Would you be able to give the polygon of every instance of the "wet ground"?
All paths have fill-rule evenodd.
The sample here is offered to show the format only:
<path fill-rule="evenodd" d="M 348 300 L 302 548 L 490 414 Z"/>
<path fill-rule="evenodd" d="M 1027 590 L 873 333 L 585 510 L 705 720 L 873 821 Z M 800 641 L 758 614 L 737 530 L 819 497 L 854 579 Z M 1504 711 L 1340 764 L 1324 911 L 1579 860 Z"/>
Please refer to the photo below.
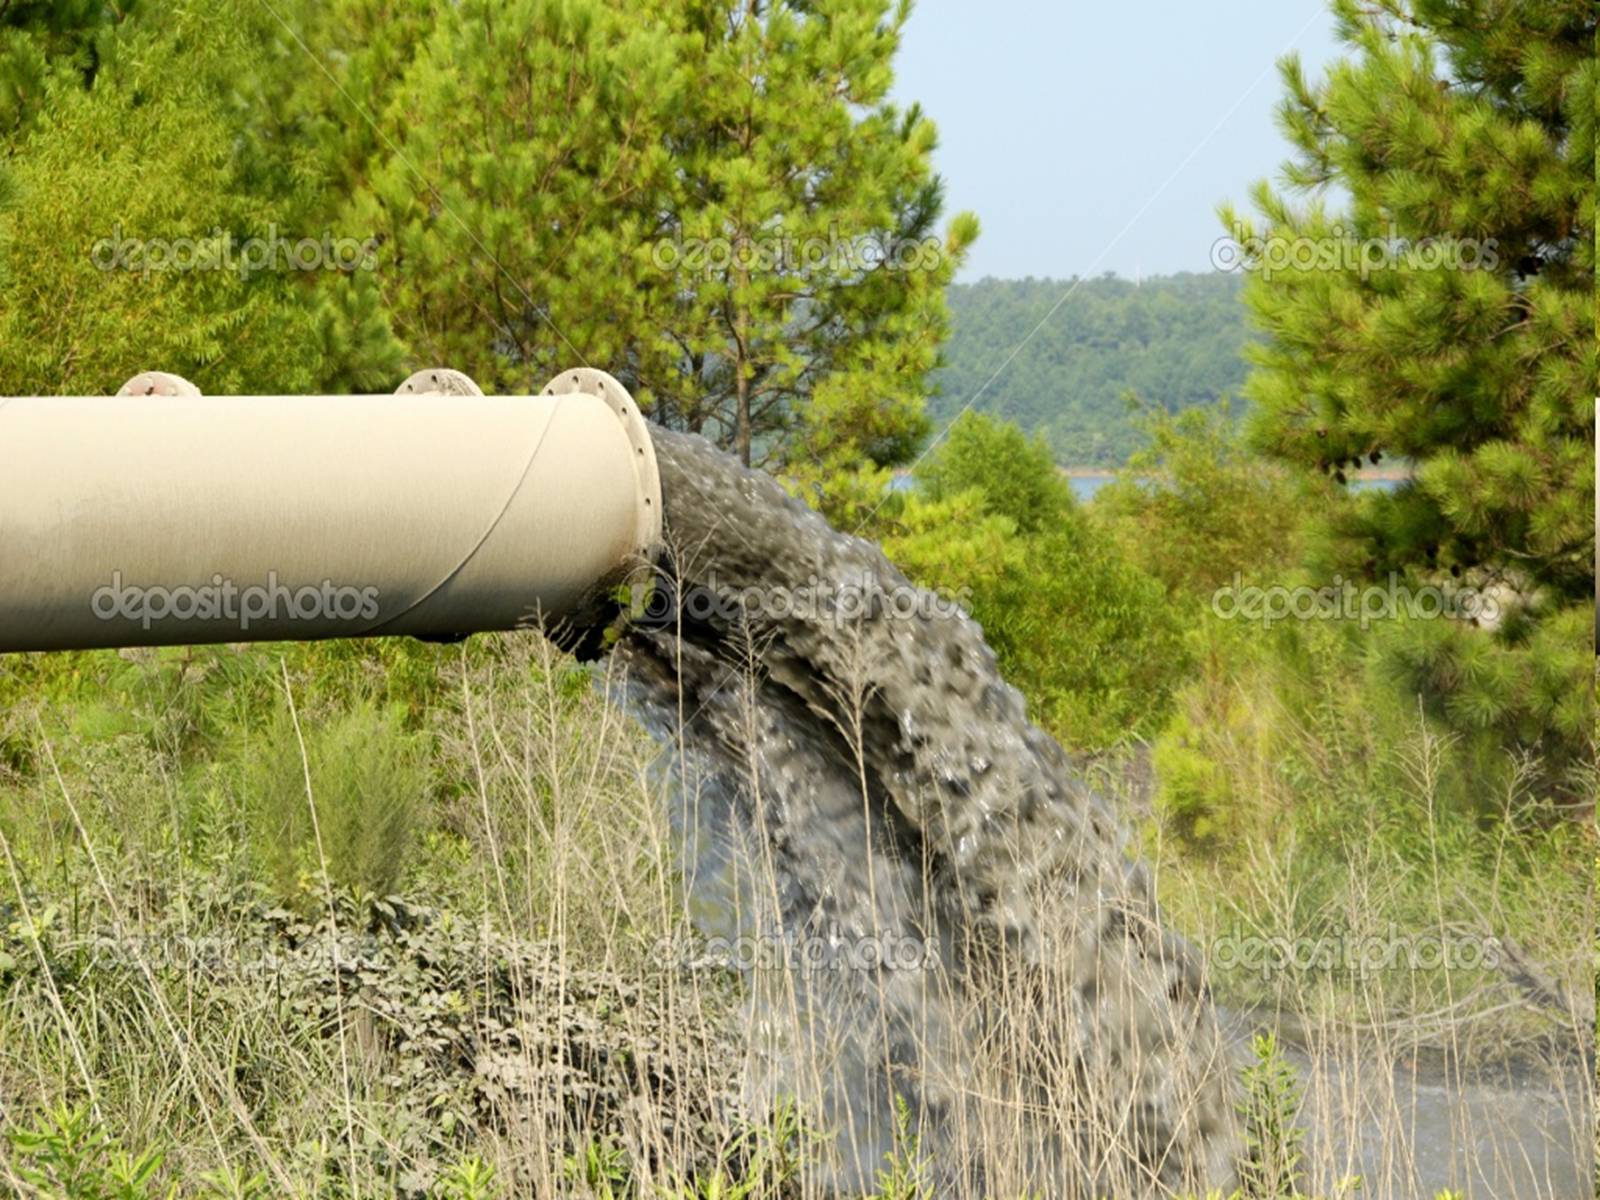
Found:
<path fill-rule="evenodd" d="M 1578 1072 L 1443 1071 L 1406 1066 L 1390 1069 L 1344 1060 L 1313 1061 L 1303 1054 L 1292 1056 L 1309 1086 L 1304 1125 L 1309 1129 L 1312 1157 L 1329 1164 L 1329 1180 L 1356 1173 L 1364 1178 L 1363 1197 L 1430 1197 L 1447 1188 L 1474 1200 L 1592 1200 L 1594 1193 L 1592 1154 L 1592 1093 Z"/>

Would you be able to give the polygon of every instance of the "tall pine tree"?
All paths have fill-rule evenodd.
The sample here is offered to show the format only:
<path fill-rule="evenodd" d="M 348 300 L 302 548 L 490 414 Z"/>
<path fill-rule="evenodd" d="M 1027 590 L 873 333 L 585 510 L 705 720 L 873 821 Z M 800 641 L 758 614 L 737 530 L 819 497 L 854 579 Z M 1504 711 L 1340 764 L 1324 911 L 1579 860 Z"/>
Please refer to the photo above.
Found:
<path fill-rule="evenodd" d="M 387 306 L 417 365 L 446 364 L 471 374 L 486 391 L 537 390 L 560 368 L 585 362 L 614 371 L 636 358 L 656 282 L 638 252 L 649 240 L 673 168 L 665 142 L 665 117 L 691 83 L 672 31 L 596 0 L 465 0 L 442 8 L 400 81 L 377 96 L 352 87 L 338 112 L 353 123 L 368 112 L 379 122 L 370 163 L 341 223 L 375 232 L 383 241 L 378 277 Z M 642 362 L 632 383 L 659 378 L 661 364 Z"/>
<path fill-rule="evenodd" d="M 1339 32 L 1352 54 L 1313 84 L 1293 58 L 1285 61 L 1281 123 L 1299 153 L 1283 172 L 1290 197 L 1262 183 L 1253 196 L 1264 220 L 1251 223 L 1225 207 L 1223 221 L 1250 248 L 1270 250 L 1245 292 L 1265 339 L 1246 391 L 1255 406 L 1254 439 L 1265 454 L 1329 478 L 1329 504 L 1312 551 L 1318 573 L 1491 589 L 1505 606 L 1498 622 L 1412 621 L 1377 635 L 1377 653 L 1390 677 L 1456 730 L 1540 753 L 1555 773 L 1585 757 L 1593 737 L 1589 601 L 1593 568 L 1593 401 L 1598 371 L 1594 338 L 1596 9 L 1591 0 L 1334 0 Z M 1384 455 L 1413 462 L 1415 480 L 1392 493 L 1344 494 L 1345 467 Z"/>
<path fill-rule="evenodd" d="M 908 0 L 700 0 L 681 5 L 695 80 L 669 136 L 678 170 L 668 219 L 660 231 L 682 254 L 668 256 L 674 305 L 663 333 L 675 342 L 674 373 L 662 396 L 662 417 L 717 439 L 746 463 L 850 469 L 855 463 L 892 464 L 910 459 L 926 430 L 921 404 L 948 327 L 944 291 L 978 226 L 965 214 L 941 232 L 942 189 L 929 164 L 936 130 L 915 106 L 903 112 L 887 100 L 895 54 L 910 7 Z"/>
<path fill-rule="evenodd" d="M 906 460 L 923 434 L 922 395 L 945 331 L 944 287 L 976 229 L 970 217 L 936 231 L 942 197 L 929 163 L 935 133 L 926 118 L 887 102 L 893 56 L 909 6 L 881 0 L 644 0 L 626 15 L 597 0 L 465 0 L 442 11 L 411 69 L 387 102 L 370 178 L 353 205 L 351 220 L 387 239 L 379 278 L 398 327 L 419 358 L 456 365 L 496 390 L 537 387 L 562 366 L 585 360 L 621 375 L 658 421 L 704 433 L 747 460 L 781 468 L 799 459 L 841 468 Z"/>

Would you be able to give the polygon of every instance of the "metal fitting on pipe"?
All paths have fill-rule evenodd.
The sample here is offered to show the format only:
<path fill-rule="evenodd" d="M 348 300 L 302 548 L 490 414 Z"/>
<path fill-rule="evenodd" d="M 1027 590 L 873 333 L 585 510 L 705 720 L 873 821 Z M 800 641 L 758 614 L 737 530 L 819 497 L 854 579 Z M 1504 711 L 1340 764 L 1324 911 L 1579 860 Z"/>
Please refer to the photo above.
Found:
<path fill-rule="evenodd" d="M 437 639 L 528 625 L 600 621 L 616 586 L 649 566 L 661 542 L 663 496 L 646 421 L 625 388 L 608 374 L 588 368 L 564 372 L 537 396 L 484 396 L 466 375 L 441 369 L 416 374 L 393 395 L 205 397 L 179 377 L 150 372 L 129 381 L 115 397 L 0 397 L 0 652 L 403 635 Z"/>

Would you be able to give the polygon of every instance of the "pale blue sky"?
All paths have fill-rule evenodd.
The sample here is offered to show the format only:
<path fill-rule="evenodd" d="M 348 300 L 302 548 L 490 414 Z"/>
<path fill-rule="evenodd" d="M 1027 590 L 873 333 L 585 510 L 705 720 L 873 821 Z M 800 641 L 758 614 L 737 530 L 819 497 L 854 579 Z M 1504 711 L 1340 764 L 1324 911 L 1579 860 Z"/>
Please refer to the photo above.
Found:
<path fill-rule="evenodd" d="M 1122 276 L 1209 270 L 1211 246 L 1221 233 L 1214 209 L 1223 198 L 1247 203 L 1247 189 L 1257 178 L 1274 178 L 1289 151 L 1272 118 L 1282 92 L 1274 63 L 1292 47 L 1313 71 L 1339 54 L 1325 0 L 1167 0 L 1134 4 L 1080 0 L 917 0 L 897 62 L 896 100 L 921 102 L 941 132 L 935 164 L 947 183 L 947 212 L 976 211 L 984 229 L 960 278 L 1095 275 L 1111 270 Z"/>

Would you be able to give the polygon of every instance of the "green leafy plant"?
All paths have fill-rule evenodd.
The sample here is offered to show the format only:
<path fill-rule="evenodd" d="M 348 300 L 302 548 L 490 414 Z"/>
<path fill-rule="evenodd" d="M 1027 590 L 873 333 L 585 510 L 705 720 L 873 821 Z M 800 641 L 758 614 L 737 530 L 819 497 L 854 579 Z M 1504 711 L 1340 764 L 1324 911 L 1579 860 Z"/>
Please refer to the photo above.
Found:
<path fill-rule="evenodd" d="M 885 1164 L 876 1174 L 874 1200 L 932 1200 L 934 1192 L 929 1176 L 929 1164 L 922 1152 L 920 1135 L 916 1129 L 911 1107 L 903 1096 L 895 1095 L 895 1133 L 893 1147 L 886 1156 Z"/>
<path fill-rule="evenodd" d="M 1123 548 L 1078 505 L 1042 443 L 1011 425 L 969 412 L 957 422 L 939 448 L 918 468 L 919 491 L 886 508 L 879 519 L 885 553 L 915 581 L 965 605 L 980 624 L 1005 676 L 1027 697 L 1033 718 L 1072 747 L 1097 748 L 1158 730 L 1188 663 L 1179 622 L 1160 582 L 1131 562 Z"/>
<path fill-rule="evenodd" d="M 1594 585 L 1594 405 L 1600 361 L 1594 336 L 1596 23 L 1593 5 L 1554 3 L 1460 6 L 1438 0 L 1335 0 L 1332 7 L 1348 56 L 1315 80 L 1295 55 L 1284 60 L 1280 121 L 1296 153 L 1282 170 L 1286 191 L 1261 182 L 1251 195 L 1259 220 L 1225 206 L 1221 218 L 1236 241 L 1262 249 L 1243 291 L 1262 341 L 1250 348 L 1251 442 L 1260 453 L 1316 482 L 1321 498 L 1310 512 L 1306 566 L 1318 577 L 1435 588 L 1472 587 L 1494 601 L 1492 615 L 1421 622 L 1398 638 L 1374 637 L 1391 677 L 1435 719 L 1468 738 L 1490 733 L 1505 748 L 1539 754 L 1551 775 L 1545 788 L 1586 812 L 1594 801 L 1575 787 L 1571 766 L 1593 756 L 1592 593 Z M 1385 459 L 1407 461 L 1411 477 L 1393 491 L 1347 489 L 1350 467 Z M 1272 270 L 1269 247 L 1298 254 L 1309 266 Z"/>
<path fill-rule="evenodd" d="M 7 1135 L 16 1156 L 18 1176 L 42 1196 L 57 1200 L 150 1200 L 154 1196 L 176 1197 L 177 1184 L 160 1193 L 157 1178 L 165 1157 L 158 1149 L 132 1155 L 121 1148 L 85 1105 L 70 1107 L 61 1104 L 44 1113 L 37 1127 L 14 1129 Z"/>
<path fill-rule="evenodd" d="M 1305 1130 L 1295 1125 L 1302 1098 L 1302 1089 L 1292 1065 L 1285 1060 L 1272 1033 L 1256 1035 L 1251 1042 L 1254 1061 L 1243 1070 L 1244 1095 L 1239 1104 L 1244 1150 L 1237 1163 L 1242 1193 L 1251 1200 L 1273 1200 L 1300 1195 L 1305 1181 L 1303 1164 Z"/>
<path fill-rule="evenodd" d="M 455 1164 L 441 1179 L 434 1192 L 434 1200 L 490 1200 L 500 1194 L 495 1182 L 496 1172 L 492 1165 L 475 1156 L 470 1156 Z"/>
<path fill-rule="evenodd" d="M 603 1140 L 589 1140 L 575 1153 L 565 1156 L 563 1160 L 563 1175 L 568 1183 L 580 1189 L 581 1193 L 596 1200 L 618 1200 L 626 1191 L 629 1177 L 626 1154 L 621 1148 Z"/>

